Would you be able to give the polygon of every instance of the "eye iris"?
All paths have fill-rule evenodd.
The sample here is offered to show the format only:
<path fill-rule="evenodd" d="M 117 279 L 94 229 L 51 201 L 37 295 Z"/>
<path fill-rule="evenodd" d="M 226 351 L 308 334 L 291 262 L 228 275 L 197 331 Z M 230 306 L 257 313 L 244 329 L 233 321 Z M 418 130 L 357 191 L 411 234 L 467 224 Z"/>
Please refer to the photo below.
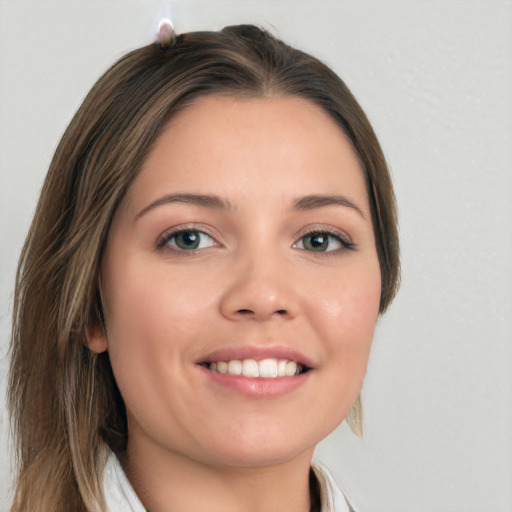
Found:
<path fill-rule="evenodd" d="M 329 236 L 324 234 L 314 234 L 306 237 L 305 244 L 306 249 L 319 252 L 327 250 L 329 242 Z"/>
<path fill-rule="evenodd" d="M 180 248 L 189 250 L 198 248 L 200 241 L 200 234 L 196 231 L 184 231 L 177 234 L 175 239 L 176 245 Z"/>

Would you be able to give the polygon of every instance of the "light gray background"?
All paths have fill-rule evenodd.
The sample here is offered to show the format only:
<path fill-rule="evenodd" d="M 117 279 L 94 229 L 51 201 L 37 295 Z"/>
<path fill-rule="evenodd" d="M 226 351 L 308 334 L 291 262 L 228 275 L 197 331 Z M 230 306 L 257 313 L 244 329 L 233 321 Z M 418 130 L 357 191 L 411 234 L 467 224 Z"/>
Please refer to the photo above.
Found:
<path fill-rule="evenodd" d="M 271 29 L 285 40 L 322 58 L 342 76 L 366 110 L 380 138 L 393 172 L 399 206 L 403 257 L 402 290 L 388 314 L 380 320 L 364 389 L 365 439 L 355 439 L 344 425 L 318 448 L 318 457 L 327 463 L 361 512 L 510 512 L 512 508 L 512 203 L 512 3 L 508 1 L 352 1 L 207 1 L 185 0 L 170 3 L 178 31 L 220 28 L 228 23 L 253 22 Z M 151 41 L 155 25 L 169 3 L 153 1 L 5 1 L 0 1 L 0 236 L 0 386 L 4 390 L 13 280 L 16 262 L 52 152 L 77 106 L 100 73 L 124 52 Z M 7 510 L 9 477 L 7 414 L 0 402 L 0 510 Z"/>

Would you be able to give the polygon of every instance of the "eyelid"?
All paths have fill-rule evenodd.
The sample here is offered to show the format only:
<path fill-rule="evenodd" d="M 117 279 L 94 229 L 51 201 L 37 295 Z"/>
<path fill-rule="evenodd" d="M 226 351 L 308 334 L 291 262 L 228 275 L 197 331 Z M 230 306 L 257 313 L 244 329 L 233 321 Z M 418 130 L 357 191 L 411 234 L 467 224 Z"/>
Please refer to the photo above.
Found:
<path fill-rule="evenodd" d="M 308 226 L 299 231 L 295 237 L 296 241 L 293 244 L 294 247 L 305 237 L 309 235 L 320 234 L 327 234 L 336 238 L 342 245 L 344 247 L 337 251 L 350 250 L 356 250 L 357 246 L 351 239 L 351 237 L 344 231 L 338 228 L 332 226 L 320 225 L 314 225 L 312 226 Z M 317 254 L 325 254 L 338 252 L 335 250 L 331 251 L 324 251 L 323 253 L 319 251 Z"/>
<path fill-rule="evenodd" d="M 220 237 L 209 228 L 202 224 L 189 223 L 185 224 L 181 224 L 167 229 L 157 238 L 155 245 L 156 250 L 164 250 L 166 247 L 177 252 L 196 252 L 202 249 L 198 249 L 187 251 L 182 251 L 179 249 L 173 249 L 166 245 L 171 238 L 183 232 L 192 231 L 204 234 L 211 238 L 215 242 L 215 246 L 220 246 L 224 245 L 219 240 Z"/>
<path fill-rule="evenodd" d="M 203 249 L 193 249 L 189 251 L 177 249 L 173 249 L 166 245 L 171 238 L 183 232 L 190 231 L 194 231 L 205 234 L 215 242 L 215 246 L 220 247 L 225 245 L 219 241 L 221 237 L 212 229 L 205 224 L 188 223 L 177 225 L 167 229 L 157 238 L 155 245 L 155 250 L 163 250 L 167 247 L 169 250 L 173 250 L 178 253 L 194 253 Z M 327 225 L 312 225 L 304 228 L 296 233 L 292 247 L 297 248 L 297 244 L 305 237 L 309 235 L 320 234 L 327 234 L 337 239 L 343 247 L 335 250 L 319 252 L 317 254 L 326 254 L 335 253 L 346 250 L 357 250 L 356 244 L 352 242 L 351 238 L 345 231 L 335 227 Z"/>

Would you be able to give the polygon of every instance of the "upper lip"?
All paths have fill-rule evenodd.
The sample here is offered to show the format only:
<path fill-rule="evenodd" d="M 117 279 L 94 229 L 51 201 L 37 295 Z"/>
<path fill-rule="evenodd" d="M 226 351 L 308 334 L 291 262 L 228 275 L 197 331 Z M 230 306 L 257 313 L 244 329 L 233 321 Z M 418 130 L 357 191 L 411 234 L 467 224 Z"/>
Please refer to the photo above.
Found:
<path fill-rule="evenodd" d="M 213 351 L 197 362 L 200 363 L 211 363 L 221 361 L 252 359 L 258 360 L 269 359 L 277 359 L 294 361 L 304 367 L 310 368 L 314 368 L 314 363 L 307 357 L 299 351 L 293 348 L 284 345 L 266 346 L 250 345 L 252 346 L 238 346 L 224 347 Z"/>

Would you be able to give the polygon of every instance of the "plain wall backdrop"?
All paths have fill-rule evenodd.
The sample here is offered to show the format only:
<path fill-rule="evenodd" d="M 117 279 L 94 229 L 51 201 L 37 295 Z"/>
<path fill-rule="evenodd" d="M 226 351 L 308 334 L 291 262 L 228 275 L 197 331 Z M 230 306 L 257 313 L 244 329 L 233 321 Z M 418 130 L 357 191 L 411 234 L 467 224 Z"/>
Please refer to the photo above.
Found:
<path fill-rule="evenodd" d="M 4 1 L 0 1 L 0 393 L 0 511 L 7 511 L 9 482 L 8 425 L 4 396 L 13 283 L 17 260 L 51 156 L 62 133 L 90 86 L 111 63 L 129 50 L 151 42 L 158 19 L 169 9 L 179 31 L 218 29 L 231 23 L 258 23 L 292 44 L 321 57 L 343 78 L 362 104 L 375 128 L 392 169 L 399 207 L 403 261 L 402 289 L 390 310 L 379 322 L 364 389 L 365 438 L 355 439 L 344 424 L 319 447 L 317 456 L 328 465 L 360 512 L 511 512 L 512 503 L 512 1 L 341 0 L 335 1 L 212 1 L 186 0 L 171 2 L 136 0 Z"/>

